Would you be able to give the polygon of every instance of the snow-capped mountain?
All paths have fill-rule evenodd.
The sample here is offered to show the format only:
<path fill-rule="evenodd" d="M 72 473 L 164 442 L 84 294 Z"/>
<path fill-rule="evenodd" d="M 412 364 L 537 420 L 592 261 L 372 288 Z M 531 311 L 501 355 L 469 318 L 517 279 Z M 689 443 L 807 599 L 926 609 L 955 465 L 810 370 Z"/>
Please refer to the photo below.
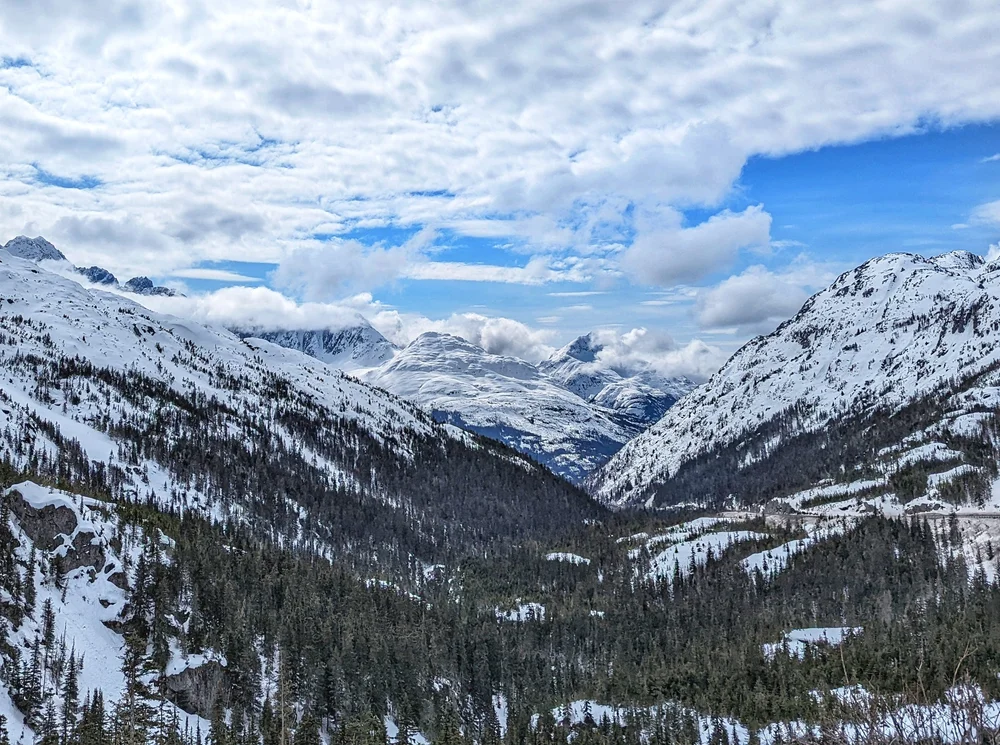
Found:
<path fill-rule="evenodd" d="M 234 330 L 241 337 L 258 337 L 287 348 L 298 350 L 417 404 L 437 419 L 500 441 L 529 456 L 570 480 L 579 481 L 655 420 L 694 385 L 688 379 L 666 378 L 644 368 L 627 377 L 597 359 L 601 346 L 590 336 L 583 336 L 537 366 L 517 358 L 492 354 L 460 337 L 437 333 L 424 333 L 401 351 L 385 338 L 360 315 L 354 325 L 335 331 L 280 331 Z"/>
<path fill-rule="evenodd" d="M 972 453 L 993 441 L 986 431 L 1000 404 L 1000 265 L 960 251 L 929 259 L 909 254 L 886 254 L 842 275 L 831 286 L 809 299 L 797 315 L 774 331 L 745 345 L 706 383 L 678 402 L 659 422 L 626 446 L 593 477 L 592 485 L 598 497 L 612 504 L 667 503 L 697 499 L 714 503 L 730 498 L 754 501 L 822 483 L 849 481 L 855 476 L 866 492 L 879 491 L 916 498 L 983 492 L 987 469 L 995 468 L 995 454 Z M 899 474 L 914 474 L 910 483 Z M 771 485 L 762 486 L 767 471 Z"/>
<path fill-rule="evenodd" d="M 135 277 L 120 285 L 116 277 L 106 269 L 97 266 L 85 267 L 77 267 L 70 265 L 73 270 L 94 284 L 117 288 L 137 295 L 152 296 L 156 295 L 171 296 L 178 295 L 175 290 L 161 286 L 157 286 L 148 278 L 143 276 Z M 64 254 L 43 237 L 29 238 L 22 235 L 10 240 L 3 246 L 12 256 L 34 262 L 53 261 L 69 263 Z"/>
<path fill-rule="evenodd" d="M 344 371 L 376 367 L 389 360 L 395 355 L 397 348 L 369 324 L 360 314 L 354 325 L 334 330 L 288 330 L 270 331 L 246 329 L 234 330 L 241 338 L 256 337 L 284 347 L 297 350 Z"/>
<path fill-rule="evenodd" d="M 31 238 L 21 235 L 10 240 L 2 247 L 12 255 L 30 261 L 66 261 L 65 256 L 52 244 L 41 236 Z"/>
<path fill-rule="evenodd" d="M 551 380 L 588 401 L 613 410 L 647 426 L 659 420 L 672 405 L 695 387 L 695 383 L 684 377 L 669 378 L 658 373 L 647 366 L 628 368 L 621 366 L 614 367 L 600 359 L 604 348 L 595 334 L 587 334 L 578 338 L 539 364 L 539 370 Z"/>
<path fill-rule="evenodd" d="M 520 359 L 492 354 L 465 340 L 452 335 L 430 332 L 418 337 L 389 361 L 375 369 L 360 373 L 364 380 L 416 403 L 432 413 L 435 418 L 501 441 L 572 480 L 579 480 L 602 463 L 642 429 L 642 425 L 610 409 L 596 405 L 552 381 L 535 366 Z"/>
<path fill-rule="evenodd" d="M 467 520 L 470 537 L 522 530 L 525 511 L 538 523 L 561 521 L 564 509 L 590 514 L 597 508 L 576 491 L 520 456 L 436 423 L 418 407 L 356 380 L 300 352 L 154 312 L 121 295 L 89 289 L 44 267 L 0 251 L 0 372 L 0 431 L 21 432 L 21 437 L 0 439 L 0 459 L 60 479 L 73 477 L 95 492 L 243 523 L 259 520 L 283 540 L 317 544 L 319 553 L 350 551 L 350 561 L 365 560 L 369 546 L 385 560 L 396 544 L 407 546 L 397 553 L 433 556 L 448 534 L 452 550 Z M 441 485 L 466 476 L 468 469 L 496 475 L 475 490 Z M 376 547 L 368 537 L 375 531 L 386 537 Z M 460 505 L 441 495 L 462 495 Z"/>

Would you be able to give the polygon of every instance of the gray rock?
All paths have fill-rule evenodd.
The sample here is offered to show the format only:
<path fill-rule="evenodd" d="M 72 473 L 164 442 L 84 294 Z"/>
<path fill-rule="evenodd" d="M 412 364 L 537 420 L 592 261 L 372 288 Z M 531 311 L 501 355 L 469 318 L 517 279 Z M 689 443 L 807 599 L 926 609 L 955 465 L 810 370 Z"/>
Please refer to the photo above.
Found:
<path fill-rule="evenodd" d="M 63 571 L 69 572 L 81 567 L 90 567 L 96 571 L 104 567 L 106 560 L 105 552 L 99 540 L 95 542 L 97 536 L 91 531 L 81 531 L 74 539 L 62 563 Z"/>
<path fill-rule="evenodd" d="M 778 499 L 772 499 L 764 505 L 764 515 L 790 515 L 795 513 L 794 509 L 788 502 Z"/>
<path fill-rule="evenodd" d="M 77 267 L 76 271 L 87 278 L 92 283 L 101 285 L 114 286 L 118 284 L 117 278 L 109 271 L 101 267 L 95 266 L 85 268 Z"/>
<path fill-rule="evenodd" d="M 11 511 L 17 518 L 23 531 L 32 541 L 37 549 L 44 551 L 53 551 L 64 545 L 68 537 L 76 531 L 78 524 L 77 516 L 70 507 L 50 505 L 37 509 L 25 502 L 20 494 L 12 491 Z M 96 534 L 90 531 L 82 531 L 75 536 L 66 553 L 59 563 L 62 572 L 66 573 L 82 567 L 90 567 L 96 571 L 102 569 L 106 562 L 105 551 L 100 542 L 95 542 Z"/>
<path fill-rule="evenodd" d="M 11 494 L 11 510 L 18 519 L 22 529 L 39 550 L 52 551 L 63 544 L 62 535 L 70 536 L 77 528 L 77 519 L 75 513 L 69 507 L 49 505 L 40 509 L 36 509 L 23 500 L 22 495 L 15 490 Z"/>
<path fill-rule="evenodd" d="M 167 699 L 189 714 L 194 714 L 211 720 L 216 701 L 224 682 L 225 670 L 218 662 L 211 661 L 194 668 L 188 668 L 177 674 L 164 677 L 163 682 Z"/>

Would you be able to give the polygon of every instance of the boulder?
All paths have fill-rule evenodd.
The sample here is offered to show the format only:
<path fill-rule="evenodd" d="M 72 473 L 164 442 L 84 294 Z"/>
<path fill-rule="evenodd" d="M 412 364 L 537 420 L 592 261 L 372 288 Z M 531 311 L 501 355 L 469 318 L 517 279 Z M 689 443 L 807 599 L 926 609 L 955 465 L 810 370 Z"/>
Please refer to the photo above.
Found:
<path fill-rule="evenodd" d="M 211 720 L 217 699 L 224 683 L 225 671 L 222 665 L 215 661 L 208 661 L 196 667 L 187 668 L 176 674 L 163 677 L 163 682 L 167 699 L 189 714 L 197 715 Z"/>
<path fill-rule="evenodd" d="M 106 558 L 103 546 L 93 531 L 81 531 L 73 536 L 78 526 L 77 515 L 71 508 L 63 505 L 47 505 L 41 508 L 36 508 L 24 501 L 20 494 L 12 491 L 11 511 L 17 518 L 23 531 L 32 541 L 37 549 L 44 551 L 54 551 L 65 545 L 69 537 L 73 537 L 64 556 L 59 563 L 62 572 L 66 573 L 82 567 L 89 567 L 97 571 L 105 566 Z"/>
<path fill-rule="evenodd" d="M 50 505 L 37 509 L 25 502 L 18 491 L 12 491 L 11 510 L 18 519 L 22 529 L 39 550 L 52 551 L 63 544 L 62 535 L 70 536 L 76 529 L 78 522 L 75 512 L 70 507 Z"/>

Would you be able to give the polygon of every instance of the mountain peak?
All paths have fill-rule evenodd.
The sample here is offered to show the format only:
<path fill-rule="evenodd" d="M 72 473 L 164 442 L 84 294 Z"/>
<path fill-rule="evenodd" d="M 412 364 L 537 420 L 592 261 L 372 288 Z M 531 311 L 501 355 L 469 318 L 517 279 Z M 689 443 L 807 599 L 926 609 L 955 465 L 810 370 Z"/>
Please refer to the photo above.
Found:
<path fill-rule="evenodd" d="M 981 257 L 965 252 L 953 252 L 931 258 L 899 252 L 877 257 L 846 273 L 807 301 L 799 312 L 769 335 L 756 338 L 739 350 L 709 381 L 670 409 L 658 423 L 634 440 L 595 476 L 596 491 L 606 500 L 635 505 L 651 495 L 673 500 L 682 487 L 677 475 L 687 465 L 686 478 L 692 478 L 693 468 L 714 453 L 732 453 L 739 470 L 781 451 L 781 444 L 798 434 L 820 431 L 876 408 L 891 413 L 960 381 L 978 379 L 977 385 L 996 385 L 989 376 L 1000 362 L 997 340 L 1000 323 L 1000 284 L 986 274 L 989 267 Z M 950 416 L 959 417 L 976 406 L 977 394 L 967 391 L 965 399 L 952 402 Z"/>
<path fill-rule="evenodd" d="M 288 348 L 297 350 L 342 370 L 349 371 L 375 367 L 392 359 L 399 350 L 364 318 L 358 313 L 354 323 L 343 327 L 330 329 L 281 329 L 270 331 L 259 329 L 234 329 L 234 333 L 243 338 L 254 337 Z"/>
<path fill-rule="evenodd" d="M 66 257 L 51 243 L 41 236 L 30 238 L 21 234 L 7 242 L 3 247 L 12 255 L 26 260 L 35 261 L 52 260 L 65 261 Z"/>
<path fill-rule="evenodd" d="M 138 276 L 129 280 L 123 285 L 123 289 L 131 293 L 147 296 L 167 296 L 171 297 L 177 294 L 174 290 L 161 286 L 156 286 L 148 277 L 142 276 Z"/>
<path fill-rule="evenodd" d="M 598 343 L 596 339 L 595 334 L 593 332 L 580 336 L 557 353 L 557 356 L 570 356 L 582 362 L 595 362 L 599 353 L 604 348 L 602 344 Z"/>

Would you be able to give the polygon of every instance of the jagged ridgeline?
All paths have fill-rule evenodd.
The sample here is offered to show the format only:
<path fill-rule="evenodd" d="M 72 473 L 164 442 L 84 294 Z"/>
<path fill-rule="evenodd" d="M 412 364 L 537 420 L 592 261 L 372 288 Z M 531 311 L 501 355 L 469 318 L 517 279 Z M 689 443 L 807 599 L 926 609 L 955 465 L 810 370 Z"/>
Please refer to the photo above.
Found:
<path fill-rule="evenodd" d="M 929 259 L 901 253 L 877 258 L 845 274 L 806 303 L 799 313 L 771 334 L 749 342 L 708 382 L 671 408 L 660 422 L 631 442 L 595 476 L 593 487 L 598 497 L 616 504 L 753 503 L 794 496 L 796 503 L 849 494 L 860 499 L 886 495 L 901 507 L 916 510 L 949 503 L 985 503 L 997 474 L 998 391 L 1000 387 L 1000 266 L 964 252 Z"/>
<path fill-rule="evenodd" d="M 0 456 L 13 474 L 24 472 L 99 498 L 149 505 L 173 515 L 191 511 L 219 522 L 245 526 L 280 543 L 353 564 L 406 567 L 547 535 L 571 521 L 597 516 L 602 510 L 582 493 L 506 447 L 437 424 L 414 406 L 351 379 L 303 354 L 156 314 L 120 296 L 92 291 L 16 257 L 1 255 L 0 266 L 0 427 Z"/>

